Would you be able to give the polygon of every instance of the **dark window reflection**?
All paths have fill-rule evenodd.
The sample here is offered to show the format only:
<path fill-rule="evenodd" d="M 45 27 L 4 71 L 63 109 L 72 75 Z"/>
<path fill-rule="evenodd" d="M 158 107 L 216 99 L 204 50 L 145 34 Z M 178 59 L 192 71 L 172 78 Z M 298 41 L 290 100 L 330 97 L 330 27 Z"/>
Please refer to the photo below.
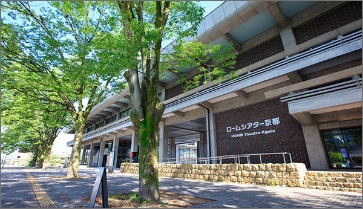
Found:
<path fill-rule="evenodd" d="M 327 131 L 322 132 L 327 151 L 330 163 L 331 168 L 362 168 L 362 127 L 357 128 L 343 129 Z"/>

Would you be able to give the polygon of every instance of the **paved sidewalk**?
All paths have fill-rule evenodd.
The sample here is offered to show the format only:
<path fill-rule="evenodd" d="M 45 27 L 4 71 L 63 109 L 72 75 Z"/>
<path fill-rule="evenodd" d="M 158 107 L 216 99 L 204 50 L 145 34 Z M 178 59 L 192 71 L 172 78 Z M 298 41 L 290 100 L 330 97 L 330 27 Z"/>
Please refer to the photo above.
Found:
<path fill-rule="evenodd" d="M 294 188 L 287 187 L 239 184 L 218 182 L 202 181 L 160 177 L 160 189 L 180 193 L 198 196 L 215 200 L 207 203 L 193 206 L 193 208 L 302 208 L 315 208 L 319 207 L 326 208 L 362 208 L 362 193 L 317 190 L 294 187 Z M 88 168 L 81 166 L 79 171 L 79 175 L 86 178 L 70 180 L 58 179 L 66 176 L 67 169 L 59 168 L 54 168 L 44 171 L 39 169 L 25 168 L 4 167 L 1 171 L 2 182 L 1 183 L 1 207 L 8 208 L 26 207 L 29 208 L 40 207 L 39 203 L 27 178 L 26 172 L 30 173 L 57 207 L 78 208 L 87 205 L 84 198 L 90 197 L 98 172 L 98 168 Z M 138 180 L 137 176 L 129 174 L 121 174 L 118 170 L 111 174 L 107 174 L 108 186 L 109 194 L 121 193 L 125 193 L 132 190 L 137 191 L 138 187 Z"/>

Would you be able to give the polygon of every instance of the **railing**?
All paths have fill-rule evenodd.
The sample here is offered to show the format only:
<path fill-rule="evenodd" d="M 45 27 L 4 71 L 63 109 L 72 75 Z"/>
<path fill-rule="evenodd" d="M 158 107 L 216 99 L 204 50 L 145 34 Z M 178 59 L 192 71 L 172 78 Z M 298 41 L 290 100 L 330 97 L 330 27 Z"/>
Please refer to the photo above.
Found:
<path fill-rule="evenodd" d="M 128 115 L 127 117 L 123 118 L 108 124 L 95 130 L 90 132 L 83 135 L 83 141 L 86 140 L 87 140 L 87 138 L 97 134 L 101 132 L 103 132 L 118 126 L 131 122 L 131 120 Z M 69 146 L 73 145 L 73 140 L 68 142 L 67 141 L 67 146 Z"/>
<path fill-rule="evenodd" d="M 159 162 L 159 164 L 223 164 L 223 160 L 228 160 L 233 159 L 234 163 L 237 164 L 241 164 L 241 158 L 246 158 L 247 164 L 250 164 L 250 160 L 251 156 L 259 156 L 259 160 L 261 165 L 263 163 L 262 158 L 262 156 L 273 155 L 282 155 L 283 160 L 286 165 L 286 155 L 288 155 L 290 163 L 292 163 L 292 158 L 290 153 L 286 152 L 279 152 L 277 153 L 261 153 L 247 154 L 231 155 L 227 155 L 211 157 L 186 158 L 183 158 L 178 160 L 175 158 L 163 158 L 163 162 Z"/>
<path fill-rule="evenodd" d="M 286 102 L 305 98 L 313 96 L 331 92 L 347 89 L 356 88 L 361 88 L 362 86 L 362 78 L 356 78 L 358 79 L 354 79 L 334 84 L 325 86 L 318 88 L 307 90 L 302 90 L 301 92 L 293 93 L 290 94 L 286 96 L 281 97 L 280 100 L 282 102 Z"/>

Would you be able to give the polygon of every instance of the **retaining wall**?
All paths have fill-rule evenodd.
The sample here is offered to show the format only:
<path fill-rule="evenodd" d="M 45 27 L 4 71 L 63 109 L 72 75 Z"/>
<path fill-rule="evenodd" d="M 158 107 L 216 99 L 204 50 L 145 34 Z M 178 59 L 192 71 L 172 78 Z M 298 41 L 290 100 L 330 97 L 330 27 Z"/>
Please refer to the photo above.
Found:
<path fill-rule="evenodd" d="M 233 182 L 247 184 L 257 184 L 274 186 L 276 185 L 294 187 L 301 187 L 326 190 L 335 190 L 357 192 L 362 192 L 362 173 L 356 172 L 329 172 L 307 171 L 305 164 L 301 163 L 290 163 L 288 164 L 159 164 L 159 177 L 166 177 L 192 179 L 199 180 Z M 128 173 L 138 175 L 138 163 L 122 163 L 120 169 L 121 173 Z"/>
<path fill-rule="evenodd" d="M 159 164 L 159 177 L 168 177 L 192 179 L 198 180 L 215 181 L 236 182 L 240 183 L 253 184 L 278 185 L 293 186 L 303 186 L 303 182 L 306 170 L 304 163 L 292 163 L 290 164 L 207 164 Z M 122 173 L 138 174 L 138 163 L 122 163 L 120 169 Z"/>
<path fill-rule="evenodd" d="M 349 172 L 329 171 L 307 171 L 304 180 L 304 187 L 308 188 L 326 190 L 346 191 L 355 192 L 362 192 L 362 172 Z"/>

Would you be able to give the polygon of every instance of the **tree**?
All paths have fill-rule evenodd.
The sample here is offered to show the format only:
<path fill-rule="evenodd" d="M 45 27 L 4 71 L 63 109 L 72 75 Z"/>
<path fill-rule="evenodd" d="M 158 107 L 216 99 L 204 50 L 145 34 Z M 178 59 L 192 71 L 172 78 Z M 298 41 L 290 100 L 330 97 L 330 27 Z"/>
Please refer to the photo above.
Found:
<path fill-rule="evenodd" d="M 165 109 L 165 105 L 160 102 L 158 96 L 158 89 L 160 73 L 164 70 L 169 69 L 173 69 L 180 72 L 186 67 L 190 68 L 199 67 L 198 69 L 202 71 L 204 75 L 209 75 L 205 82 L 211 81 L 213 77 L 220 81 L 225 75 L 223 68 L 234 64 L 233 54 L 230 55 L 231 45 L 225 47 L 208 45 L 206 46 L 197 41 L 190 42 L 195 45 L 186 44 L 184 40 L 187 37 L 196 37 L 198 26 L 203 18 L 204 9 L 194 2 L 174 2 L 166 1 L 146 2 L 142 1 L 136 2 L 117 1 L 121 16 L 123 29 L 122 32 L 129 40 L 127 51 L 129 53 L 127 70 L 124 74 L 128 84 L 130 92 L 132 105 L 132 110 L 130 115 L 135 133 L 135 138 L 139 139 L 139 195 L 145 199 L 159 200 L 159 189 L 157 156 L 158 140 L 158 129 L 161 118 Z M 177 43 L 174 48 L 174 53 L 164 55 L 166 62 L 161 65 L 161 44 L 164 39 L 170 39 L 175 38 Z M 198 76 L 194 79 L 199 81 L 202 77 Z M 215 59 L 213 64 L 209 64 L 211 59 Z M 224 63 L 225 59 L 230 61 Z M 188 62 L 183 62 L 183 60 L 188 60 Z M 194 45 L 198 47 L 193 49 Z"/>
<path fill-rule="evenodd" d="M 17 149 L 28 151 L 33 153 L 33 167 L 37 162 L 39 167 L 44 169 L 50 156 L 53 143 L 55 139 L 63 128 L 69 124 L 69 117 L 66 111 L 53 104 L 47 104 L 39 100 L 35 100 L 31 97 L 28 97 L 22 93 L 2 89 L 3 94 L 2 107 L 2 127 L 5 127 L 5 131 L 2 135 L 2 141 L 1 150 L 9 154 Z"/>
<path fill-rule="evenodd" d="M 109 2 L 49 2 L 33 3 L 18 1 L 20 2 L 6 2 L 2 7 L 9 17 L 2 19 L 1 43 L 3 52 L 3 62 L 4 70 L 3 77 L 8 88 L 22 92 L 35 99 L 54 104 L 68 111 L 74 122 L 75 138 L 67 177 L 78 177 L 78 172 L 85 122 L 92 108 L 106 97 L 111 91 L 116 93 L 125 87 L 119 70 L 123 68 L 123 63 L 119 61 L 120 57 L 127 56 L 122 49 L 122 45 L 127 41 L 117 34 L 121 34 L 115 29 L 119 28 L 117 17 L 109 7 Z M 117 47 L 117 51 L 108 50 Z"/>

